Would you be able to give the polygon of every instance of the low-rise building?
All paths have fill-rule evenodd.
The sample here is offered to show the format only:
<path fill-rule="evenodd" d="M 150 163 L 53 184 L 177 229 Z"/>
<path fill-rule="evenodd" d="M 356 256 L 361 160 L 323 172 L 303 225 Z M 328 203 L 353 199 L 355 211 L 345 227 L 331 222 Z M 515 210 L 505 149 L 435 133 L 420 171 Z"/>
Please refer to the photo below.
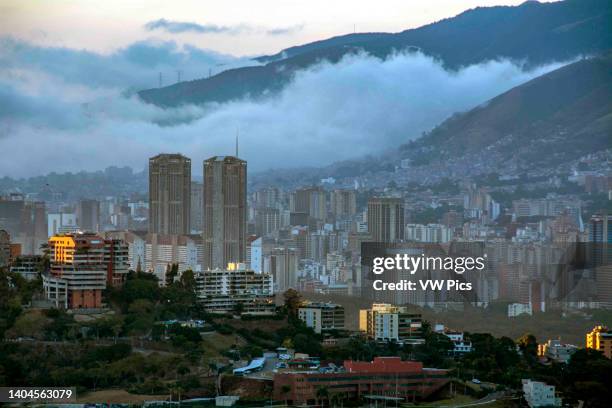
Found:
<path fill-rule="evenodd" d="M 527 379 L 523 379 L 522 382 L 524 396 L 526 401 L 530 408 L 547 407 L 560 407 L 562 402 L 560 398 L 556 396 L 555 387 L 542 382 L 534 381 Z"/>
<path fill-rule="evenodd" d="M 530 303 L 526 304 L 520 303 L 513 303 L 508 305 L 508 317 L 515 317 L 519 316 L 523 314 L 532 315 L 533 313 L 532 305 Z"/>
<path fill-rule="evenodd" d="M 310 405 L 321 404 L 321 396 L 319 392 L 321 388 L 327 389 L 327 395 L 323 398 L 332 399 L 336 393 L 349 400 L 357 400 L 362 397 L 373 399 L 400 401 L 422 399 L 427 397 L 448 383 L 447 370 L 424 368 L 422 362 L 410 361 L 403 361 L 398 357 L 376 357 L 372 362 L 353 361 L 345 361 L 343 370 L 331 372 L 309 371 L 293 371 L 274 374 L 274 380 L 273 399 L 281 401 L 286 401 L 288 405 Z"/>
<path fill-rule="evenodd" d="M 298 316 L 306 325 L 306 326 L 311 328 L 317 333 L 330 330 L 343 330 L 345 327 L 345 311 L 343 306 L 331 303 L 309 302 L 300 306 L 298 310 Z"/>
<path fill-rule="evenodd" d="M 399 343 L 420 344 L 424 342 L 421 314 L 410 312 L 407 307 L 400 307 L 389 304 L 373 304 L 371 309 L 364 309 L 360 310 L 360 316 L 359 327 L 360 331 L 365 332 L 368 337 L 378 341 L 394 341 Z"/>
<path fill-rule="evenodd" d="M 608 358 L 612 358 L 612 331 L 608 327 L 599 325 L 593 328 L 593 330 L 586 335 L 586 348 L 594 349 L 602 352 L 604 356 Z"/>
<path fill-rule="evenodd" d="M 546 343 L 538 345 L 538 356 L 546 358 L 561 363 L 568 363 L 570 359 L 572 354 L 578 349 L 576 346 L 569 344 L 564 344 L 559 340 L 548 340 Z"/>
<path fill-rule="evenodd" d="M 39 255 L 20 255 L 11 263 L 10 272 L 18 274 L 28 280 L 34 280 L 40 275 L 43 264 L 43 257 Z"/>
<path fill-rule="evenodd" d="M 465 339 L 463 332 L 458 332 L 449 330 L 442 324 L 434 324 L 434 332 L 447 336 L 453 343 L 453 350 L 451 350 L 451 354 L 459 355 L 471 352 L 473 348 L 472 349 L 472 344 L 470 341 Z"/>
<path fill-rule="evenodd" d="M 195 274 L 197 300 L 201 302 L 207 312 L 212 313 L 222 313 L 239 312 L 243 314 L 272 314 L 276 311 L 273 295 L 273 284 L 271 275 L 264 273 L 257 273 L 249 269 L 243 264 L 230 263 L 227 269 L 222 269 L 209 270 Z"/>

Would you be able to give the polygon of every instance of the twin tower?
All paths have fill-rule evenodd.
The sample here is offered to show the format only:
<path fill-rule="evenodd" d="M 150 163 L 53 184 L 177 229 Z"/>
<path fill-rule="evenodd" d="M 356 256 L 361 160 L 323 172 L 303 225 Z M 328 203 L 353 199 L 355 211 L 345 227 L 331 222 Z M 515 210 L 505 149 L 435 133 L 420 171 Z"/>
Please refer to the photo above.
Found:
<path fill-rule="evenodd" d="M 215 156 L 203 161 L 203 232 L 202 236 L 204 252 L 202 269 L 225 269 L 229 263 L 246 262 L 247 197 L 246 183 L 247 177 L 247 162 L 233 156 Z M 190 235 L 191 193 L 191 159 L 179 154 L 160 154 L 149 159 L 149 232 L 167 235 Z"/>

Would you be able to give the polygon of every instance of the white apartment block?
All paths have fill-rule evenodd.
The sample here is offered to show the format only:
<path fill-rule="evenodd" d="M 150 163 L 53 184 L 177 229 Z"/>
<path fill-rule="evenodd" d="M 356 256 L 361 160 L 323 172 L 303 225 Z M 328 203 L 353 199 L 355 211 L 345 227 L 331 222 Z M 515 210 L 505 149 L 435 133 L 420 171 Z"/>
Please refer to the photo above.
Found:
<path fill-rule="evenodd" d="M 527 379 L 522 380 L 524 396 L 530 408 L 547 407 L 560 407 L 562 402 L 560 398 L 556 397 L 555 392 L 555 387 L 542 382 L 534 381 Z"/>

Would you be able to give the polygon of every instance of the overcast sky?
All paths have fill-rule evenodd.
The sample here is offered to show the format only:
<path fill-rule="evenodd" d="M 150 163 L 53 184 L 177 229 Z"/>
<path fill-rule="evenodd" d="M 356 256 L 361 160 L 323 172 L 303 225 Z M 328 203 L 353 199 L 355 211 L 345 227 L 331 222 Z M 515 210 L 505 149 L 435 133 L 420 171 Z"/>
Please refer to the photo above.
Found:
<path fill-rule="evenodd" d="M 182 152 L 196 163 L 207 157 L 233 153 L 235 132 L 240 131 L 241 157 L 248 161 L 250 170 L 325 164 L 393 148 L 423 134 L 454 113 L 468 110 L 507 90 L 569 62 L 561 61 L 526 71 L 522 65 L 509 61 L 488 61 L 449 73 L 435 60 L 420 54 L 397 54 L 383 60 L 364 54 L 348 56 L 336 64 L 324 62 L 297 73 L 283 91 L 262 100 L 241 99 L 220 104 L 163 109 L 141 102 L 131 91 L 156 87 L 161 73 L 164 86 L 176 82 L 179 70 L 183 80 L 192 80 L 233 67 L 258 64 L 246 56 L 277 52 L 283 48 L 353 31 L 353 23 L 358 31 L 398 31 L 448 17 L 476 5 L 519 4 L 509 0 L 429 0 L 325 1 L 260 0 L 188 1 L 148 0 L 146 4 L 123 0 L 62 1 L 0 0 L 0 152 L 11 151 L 0 160 L 0 176 L 22 177 L 57 172 L 104 169 L 108 165 L 128 165 L 141 170 L 151 156 L 163 152 Z"/>
<path fill-rule="evenodd" d="M 394 32 L 416 27 L 448 17 L 477 6 L 517 5 L 525 0 L 329 0 L 139 0 L 1 0 L 0 5 L 0 35 L 8 35 L 40 45 L 69 47 L 107 53 L 145 38 L 171 39 L 180 44 L 189 43 L 198 47 L 239 56 L 272 53 L 286 47 L 353 31 L 364 32 L 379 31 Z"/>

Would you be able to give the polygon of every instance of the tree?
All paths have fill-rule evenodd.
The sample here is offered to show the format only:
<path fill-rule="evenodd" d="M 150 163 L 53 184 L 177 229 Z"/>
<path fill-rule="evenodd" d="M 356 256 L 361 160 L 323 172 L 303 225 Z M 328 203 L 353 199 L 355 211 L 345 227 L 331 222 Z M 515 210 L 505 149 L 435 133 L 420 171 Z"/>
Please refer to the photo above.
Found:
<path fill-rule="evenodd" d="M 194 272 L 191 270 L 185 270 L 181 275 L 180 279 L 180 283 L 183 288 L 188 291 L 194 292 L 196 287 L 196 282 Z"/>
<path fill-rule="evenodd" d="M 300 293 L 294 289 L 291 288 L 284 292 L 284 305 L 287 312 L 290 317 L 297 317 L 298 313 L 298 310 L 301 305 L 303 301 L 302 297 Z"/>
<path fill-rule="evenodd" d="M 243 302 L 236 302 L 233 308 L 233 312 L 234 314 L 239 316 L 240 315 L 244 312 L 245 308 L 245 307 Z"/>
<path fill-rule="evenodd" d="M 13 327 L 10 331 L 13 337 L 28 337 L 42 339 L 44 336 L 45 329 L 50 323 L 49 319 L 39 313 L 31 312 L 30 313 L 24 314 L 18 317 Z"/>
<path fill-rule="evenodd" d="M 527 333 L 517 339 L 517 343 L 526 361 L 530 364 L 534 364 L 537 360 L 538 344 L 534 334 Z"/>

